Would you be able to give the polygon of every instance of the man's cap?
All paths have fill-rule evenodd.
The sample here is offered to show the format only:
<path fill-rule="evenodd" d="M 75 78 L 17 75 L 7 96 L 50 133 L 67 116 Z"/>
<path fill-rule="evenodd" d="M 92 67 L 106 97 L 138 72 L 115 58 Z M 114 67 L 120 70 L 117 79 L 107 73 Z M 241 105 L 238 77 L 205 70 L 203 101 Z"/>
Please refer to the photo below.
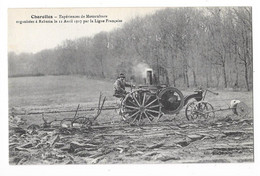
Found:
<path fill-rule="evenodd" d="M 122 73 L 120 73 L 119 78 L 125 78 L 125 75 Z"/>

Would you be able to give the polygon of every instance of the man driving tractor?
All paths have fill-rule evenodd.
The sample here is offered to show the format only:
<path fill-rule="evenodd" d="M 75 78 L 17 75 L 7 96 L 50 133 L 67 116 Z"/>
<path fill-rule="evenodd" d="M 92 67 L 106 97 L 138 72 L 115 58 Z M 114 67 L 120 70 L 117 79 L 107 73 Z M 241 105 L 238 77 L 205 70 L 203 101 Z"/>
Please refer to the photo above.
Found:
<path fill-rule="evenodd" d="M 114 84 L 114 96 L 118 98 L 120 98 L 125 97 L 125 96 L 127 93 L 125 89 L 125 87 L 129 87 L 134 86 L 130 84 L 125 81 L 125 75 L 122 73 L 121 72 Z"/>

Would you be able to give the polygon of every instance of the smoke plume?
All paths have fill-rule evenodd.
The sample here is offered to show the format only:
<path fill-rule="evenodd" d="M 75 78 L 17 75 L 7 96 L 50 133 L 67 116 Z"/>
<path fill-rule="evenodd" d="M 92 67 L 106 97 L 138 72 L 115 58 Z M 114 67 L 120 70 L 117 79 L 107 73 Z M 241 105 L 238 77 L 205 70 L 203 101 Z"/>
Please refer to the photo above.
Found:
<path fill-rule="evenodd" d="M 133 72 L 135 75 L 135 76 L 143 78 L 146 78 L 146 71 L 151 70 L 152 70 L 151 66 L 150 68 L 148 64 L 144 63 L 138 63 L 137 65 L 133 67 Z"/>

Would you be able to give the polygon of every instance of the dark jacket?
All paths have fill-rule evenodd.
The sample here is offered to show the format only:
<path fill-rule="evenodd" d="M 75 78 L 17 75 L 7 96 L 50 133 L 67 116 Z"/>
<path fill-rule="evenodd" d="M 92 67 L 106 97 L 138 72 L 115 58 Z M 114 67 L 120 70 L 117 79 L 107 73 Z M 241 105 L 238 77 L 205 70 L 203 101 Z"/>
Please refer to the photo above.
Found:
<path fill-rule="evenodd" d="M 115 93 L 119 94 L 123 94 L 121 93 L 125 94 L 126 93 L 125 88 L 126 87 L 131 87 L 131 84 L 127 83 L 126 81 L 119 78 L 115 81 L 114 86 Z"/>

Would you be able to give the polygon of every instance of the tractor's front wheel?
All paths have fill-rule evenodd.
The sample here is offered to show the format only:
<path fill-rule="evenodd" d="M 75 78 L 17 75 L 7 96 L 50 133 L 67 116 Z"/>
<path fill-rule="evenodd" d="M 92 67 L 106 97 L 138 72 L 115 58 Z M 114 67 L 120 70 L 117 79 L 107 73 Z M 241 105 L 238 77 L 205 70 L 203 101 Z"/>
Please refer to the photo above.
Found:
<path fill-rule="evenodd" d="M 187 104 L 185 110 L 185 115 L 188 121 L 189 120 L 194 120 L 204 118 L 204 119 L 213 118 L 215 117 L 215 114 L 213 106 L 210 103 L 202 101 L 196 102 L 198 101 L 194 101 Z"/>

